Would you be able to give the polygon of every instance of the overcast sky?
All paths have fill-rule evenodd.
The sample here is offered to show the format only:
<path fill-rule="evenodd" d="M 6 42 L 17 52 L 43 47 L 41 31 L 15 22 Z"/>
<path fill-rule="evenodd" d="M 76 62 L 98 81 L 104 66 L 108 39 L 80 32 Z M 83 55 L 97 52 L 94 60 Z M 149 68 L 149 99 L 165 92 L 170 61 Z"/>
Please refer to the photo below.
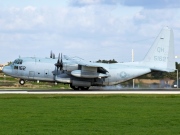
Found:
<path fill-rule="evenodd" d="M 94 61 L 101 59 L 114 59 L 121 62 L 131 61 L 131 50 L 134 49 L 135 61 L 139 61 L 142 60 L 156 37 L 164 26 L 168 26 L 174 30 L 175 55 L 180 56 L 180 0 L 158 0 L 154 1 L 146 0 L 0 0 L 0 63 L 5 63 L 9 61 L 12 61 L 20 56 L 23 57 L 29 56 L 44 57 L 49 57 L 51 49 L 58 57 L 58 53 L 62 53 L 71 56 L 78 56 L 84 59 Z M 176 61 L 180 62 L 180 57 Z"/>

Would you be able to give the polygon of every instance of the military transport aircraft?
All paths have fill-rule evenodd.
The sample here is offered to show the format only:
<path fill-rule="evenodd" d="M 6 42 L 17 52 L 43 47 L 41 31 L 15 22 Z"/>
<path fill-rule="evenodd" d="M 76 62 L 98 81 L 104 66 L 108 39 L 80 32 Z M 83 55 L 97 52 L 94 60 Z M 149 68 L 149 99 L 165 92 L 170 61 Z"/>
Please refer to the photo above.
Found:
<path fill-rule="evenodd" d="M 75 90 L 88 90 L 90 86 L 103 86 L 119 84 L 120 83 L 154 71 L 161 71 L 172 72 L 175 70 L 174 49 L 174 44 L 173 33 L 172 29 L 168 28 L 169 27 L 164 27 L 154 42 L 148 53 L 142 61 L 136 62 L 121 63 L 109 64 L 98 63 L 88 62 L 80 58 L 76 57 L 70 57 L 65 55 L 59 54 L 59 58 L 55 58 L 55 55 L 51 52 L 50 58 L 43 58 L 31 57 L 19 58 L 15 60 L 12 64 L 3 68 L 3 72 L 8 75 L 13 77 L 20 78 L 19 83 L 24 86 L 26 80 L 46 81 L 53 82 L 57 82 L 70 84 L 70 87 Z"/>

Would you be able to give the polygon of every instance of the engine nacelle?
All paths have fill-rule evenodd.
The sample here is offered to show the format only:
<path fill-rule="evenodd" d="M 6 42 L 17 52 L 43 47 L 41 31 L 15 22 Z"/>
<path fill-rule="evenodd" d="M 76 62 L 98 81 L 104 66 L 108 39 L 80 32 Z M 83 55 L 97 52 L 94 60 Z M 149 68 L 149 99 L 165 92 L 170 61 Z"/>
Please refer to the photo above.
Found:
<path fill-rule="evenodd" d="M 108 75 L 106 74 L 101 73 L 93 72 L 84 71 L 84 72 L 81 70 L 75 70 L 71 72 L 71 76 L 72 75 L 76 77 L 85 78 L 101 78 L 108 77 Z"/>
<path fill-rule="evenodd" d="M 67 71 L 70 72 L 68 71 L 73 71 L 78 69 L 78 64 L 71 64 L 67 63 L 69 64 L 65 63 L 63 67 L 63 70 Z"/>

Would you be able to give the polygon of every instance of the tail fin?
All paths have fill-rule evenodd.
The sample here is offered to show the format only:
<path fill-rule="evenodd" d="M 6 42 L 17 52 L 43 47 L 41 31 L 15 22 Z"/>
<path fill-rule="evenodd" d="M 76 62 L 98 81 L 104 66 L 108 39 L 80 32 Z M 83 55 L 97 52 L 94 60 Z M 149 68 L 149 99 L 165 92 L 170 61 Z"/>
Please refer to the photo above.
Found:
<path fill-rule="evenodd" d="M 164 27 L 161 31 L 160 33 L 153 44 L 149 51 L 142 62 L 144 66 L 147 66 L 151 68 L 151 70 L 165 71 L 169 72 L 173 72 L 175 69 L 175 63 L 174 46 L 174 38 L 172 29 L 168 28 L 169 27 Z"/>

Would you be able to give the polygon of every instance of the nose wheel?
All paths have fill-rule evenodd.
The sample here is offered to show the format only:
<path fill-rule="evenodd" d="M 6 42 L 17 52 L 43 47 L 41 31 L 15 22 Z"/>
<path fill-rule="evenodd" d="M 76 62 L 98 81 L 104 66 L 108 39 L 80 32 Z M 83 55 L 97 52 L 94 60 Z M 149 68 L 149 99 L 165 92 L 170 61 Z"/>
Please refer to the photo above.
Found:
<path fill-rule="evenodd" d="M 25 80 L 24 79 L 20 79 L 19 82 L 20 85 L 24 85 L 25 84 Z"/>

